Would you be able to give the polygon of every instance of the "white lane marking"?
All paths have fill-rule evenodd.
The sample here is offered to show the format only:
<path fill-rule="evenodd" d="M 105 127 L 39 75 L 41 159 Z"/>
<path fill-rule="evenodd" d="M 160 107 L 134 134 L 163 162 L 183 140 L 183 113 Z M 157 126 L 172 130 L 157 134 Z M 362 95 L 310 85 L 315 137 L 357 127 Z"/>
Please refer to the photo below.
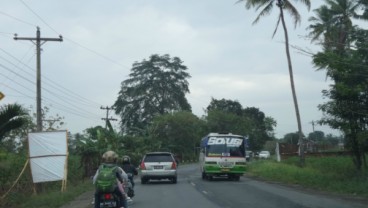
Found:
<path fill-rule="evenodd" d="M 205 194 L 208 195 L 208 192 L 205 191 L 201 191 Z"/>
<path fill-rule="evenodd" d="M 196 186 L 196 184 L 192 182 L 191 183 L 192 186 Z"/>

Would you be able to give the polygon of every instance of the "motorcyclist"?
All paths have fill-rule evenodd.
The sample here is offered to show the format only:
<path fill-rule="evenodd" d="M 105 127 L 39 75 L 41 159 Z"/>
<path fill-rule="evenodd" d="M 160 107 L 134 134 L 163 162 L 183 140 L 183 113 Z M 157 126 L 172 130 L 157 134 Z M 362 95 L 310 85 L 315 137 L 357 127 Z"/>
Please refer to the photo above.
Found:
<path fill-rule="evenodd" d="M 125 155 L 122 158 L 122 168 L 125 172 L 126 173 L 128 174 L 128 177 L 131 182 L 133 189 L 135 184 L 134 181 L 134 175 L 137 175 L 138 173 L 138 172 L 135 166 L 131 164 L 131 160 L 129 156 Z"/>
<path fill-rule="evenodd" d="M 127 177 L 126 173 L 120 168 L 119 168 L 117 164 L 118 155 L 113 151 L 108 151 L 103 154 L 102 159 L 102 163 L 96 172 L 96 173 L 93 178 L 93 183 L 95 183 L 97 179 L 100 169 L 104 166 L 112 167 L 116 166 L 115 173 L 117 180 L 114 189 L 114 194 L 115 194 L 119 197 L 120 205 L 121 208 L 123 207 L 126 208 L 128 207 L 127 202 L 127 200 L 124 193 L 119 189 L 119 182 L 122 183 Z M 99 208 L 100 204 L 100 194 L 98 190 L 96 190 L 95 195 L 95 208 Z"/>

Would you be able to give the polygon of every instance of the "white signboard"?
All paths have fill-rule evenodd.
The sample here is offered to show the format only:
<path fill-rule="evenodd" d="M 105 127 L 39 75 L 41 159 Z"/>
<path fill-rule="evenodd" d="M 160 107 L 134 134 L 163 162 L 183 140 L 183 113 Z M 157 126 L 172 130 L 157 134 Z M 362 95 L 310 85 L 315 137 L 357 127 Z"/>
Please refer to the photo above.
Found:
<path fill-rule="evenodd" d="M 35 183 L 52 181 L 65 180 L 66 176 L 67 154 L 67 131 L 56 131 L 52 132 L 37 132 L 28 134 L 29 148 L 29 152 L 31 168 L 32 175 L 34 184 Z"/>

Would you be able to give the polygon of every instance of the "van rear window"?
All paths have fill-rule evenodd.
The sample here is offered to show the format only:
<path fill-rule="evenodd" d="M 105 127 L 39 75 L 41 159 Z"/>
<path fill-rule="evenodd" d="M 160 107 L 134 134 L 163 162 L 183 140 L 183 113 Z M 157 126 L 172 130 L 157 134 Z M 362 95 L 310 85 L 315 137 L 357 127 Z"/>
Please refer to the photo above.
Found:
<path fill-rule="evenodd" d="M 146 155 L 145 160 L 144 158 L 144 162 L 173 162 L 173 159 L 171 155 L 165 154 L 155 154 L 153 155 Z"/>

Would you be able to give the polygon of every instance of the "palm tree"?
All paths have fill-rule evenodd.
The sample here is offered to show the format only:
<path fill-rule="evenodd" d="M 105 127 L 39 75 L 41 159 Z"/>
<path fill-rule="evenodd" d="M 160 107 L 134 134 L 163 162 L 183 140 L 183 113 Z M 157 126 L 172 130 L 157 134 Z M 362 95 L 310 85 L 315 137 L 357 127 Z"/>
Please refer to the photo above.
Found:
<path fill-rule="evenodd" d="M 316 15 L 315 17 L 310 17 L 309 21 L 313 23 L 306 29 L 312 30 L 309 34 L 311 37 L 313 42 L 319 39 L 323 35 L 322 43 L 326 50 L 336 49 L 342 53 L 349 45 L 349 34 L 351 34 L 354 27 L 353 28 L 352 18 L 357 19 L 368 19 L 365 16 L 358 14 L 358 10 L 362 8 L 362 4 L 357 0 L 325 0 L 327 5 L 323 5 L 319 8 L 315 9 L 314 11 Z"/>
<path fill-rule="evenodd" d="M 24 117 L 28 116 L 28 112 L 20 105 L 16 104 L 9 104 L 4 106 L 0 107 L 0 141 L 2 140 L 6 133 L 10 132 L 11 130 L 16 129 L 22 126 L 28 121 Z"/>
<path fill-rule="evenodd" d="M 289 0 L 240 0 L 237 2 L 245 2 L 246 9 L 255 8 L 256 11 L 261 10 L 257 17 L 253 22 L 253 24 L 257 24 L 261 17 L 262 17 L 270 14 L 275 5 L 279 10 L 279 15 L 277 20 L 277 24 L 273 36 L 274 36 L 277 31 L 280 21 L 281 21 L 283 27 L 285 39 L 285 43 L 286 53 L 288 65 L 289 74 L 293 98 L 297 121 L 299 138 L 300 156 L 300 165 L 303 166 L 305 162 L 303 144 L 303 136 L 300 115 L 299 110 L 295 88 L 293 75 L 293 71 L 290 54 L 289 47 L 289 42 L 288 33 L 285 21 L 284 10 L 288 11 L 294 21 L 295 28 L 301 21 L 301 16 L 297 10 Z M 309 11 L 310 9 L 310 0 L 293 0 L 296 2 L 300 2 L 306 5 Z"/>

